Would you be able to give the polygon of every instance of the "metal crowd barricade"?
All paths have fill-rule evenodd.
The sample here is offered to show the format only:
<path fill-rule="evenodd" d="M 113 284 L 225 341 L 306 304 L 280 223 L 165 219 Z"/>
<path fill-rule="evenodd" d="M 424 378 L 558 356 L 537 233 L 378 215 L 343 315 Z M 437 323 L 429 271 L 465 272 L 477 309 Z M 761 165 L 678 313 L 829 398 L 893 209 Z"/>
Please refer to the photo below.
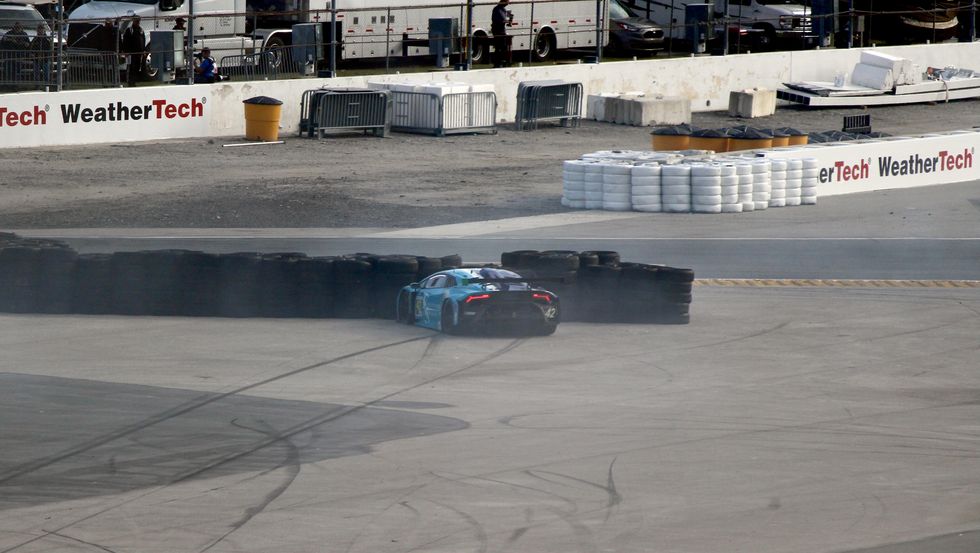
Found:
<path fill-rule="evenodd" d="M 120 65 L 119 56 L 114 52 L 102 51 L 91 49 L 67 49 L 64 54 L 65 62 L 65 68 L 63 84 L 66 89 L 97 88 L 110 88 L 120 86 Z"/>
<path fill-rule="evenodd" d="M 859 115 L 843 116 L 843 122 L 842 131 L 849 133 L 867 134 L 872 131 L 871 118 L 871 114 L 863 114 Z"/>
<path fill-rule="evenodd" d="M 300 132 L 312 137 L 322 138 L 328 131 L 335 130 L 343 131 L 356 130 L 372 131 L 376 136 L 386 136 L 390 129 L 392 100 L 390 91 L 352 88 L 321 88 L 306 91 L 302 97 L 301 110 Z"/>
<path fill-rule="evenodd" d="M 583 93 L 582 83 L 573 83 L 557 80 L 546 81 L 528 81 L 519 83 L 515 123 L 517 130 L 529 130 L 536 129 L 539 121 L 558 121 L 562 127 L 578 126 L 581 117 Z"/>
<path fill-rule="evenodd" d="M 0 50 L 0 87 L 11 90 L 41 90 L 54 88 L 57 83 L 58 61 L 56 56 L 49 52 L 40 52 L 28 50 Z M 73 48 L 64 50 L 61 67 L 63 89 L 104 88 L 118 87 L 120 83 L 119 64 L 118 55 L 113 52 Z"/>
<path fill-rule="evenodd" d="M 16 91 L 21 90 L 42 89 L 51 84 L 53 80 L 52 75 L 53 68 L 51 60 L 50 52 L 41 52 L 25 49 L 0 49 L 0 87 L 6 90 Z"/>
<path fill-rule="evenodd" d="M 305 90 L 301 97 L 300 116 L 300 136 L 306 135 L 311 138 L 315 135 L 316 123 L 315 116 L 320 97 L 320 93 L 327 88 Z"/>
<path fill-rule="evenodd" d="M 229 77 L 234 80 L 268 80 L 278 78 L 279 66 L 283 58 L 274 52 L 267 51 L 253 54 L 230 56 L 221 57 L 218 67 L 220 74 Z"/>
<path fill-rule="evenodd" d="M 440 95 L 435 93 L 399 91 L 392 91 L 392 104 L 391 129 L 397 131 L 432 134 L 442 136 L 449 134 L 476 133 L 481 132 L 496 133 L 496 96 L 494 92 L 474 92 L 452 93 Z"/>

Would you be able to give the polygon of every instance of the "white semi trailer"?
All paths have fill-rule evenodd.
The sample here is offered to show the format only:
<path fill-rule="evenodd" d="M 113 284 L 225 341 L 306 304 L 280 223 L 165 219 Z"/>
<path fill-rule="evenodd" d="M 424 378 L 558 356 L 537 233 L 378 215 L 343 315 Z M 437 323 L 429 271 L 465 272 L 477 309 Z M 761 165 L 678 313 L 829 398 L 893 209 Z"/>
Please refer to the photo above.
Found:
<path fill-rule="evenodd" d="M 144 30 L 170 30 L 178 17 L 188 18 L 193 1 L 194 49 L 209 46 L 216 56 L 277 50 L 292 44 L 292 25 L 299 23 L 320 23 L 324 25 L 324 38 L 329 38 L 331 0 L 93 0 L 69 13 L 70 43 L 104 20 L 140 16 Z M 457 18 L 461 29 L 465 26 L 467 8 L 463 0 L 407 0 L 336 0 L 336 17 L 339 42 L 338 59 L 344 60 L 401 56 L 429 55 L 428 24 L 429 18 Z M 514 16 L 508 31 L 515 51 L 529 51 L 535 60 L 549 59 L 559 50 L 570 48 L 594 48 L 597 40 L 597 14 L 603 22 L 607 20 L 608 4 L 607 0 L 514 0 L 509 7 Z M 485 62 L 489 56 L 490 18 L 495 1 L 482 0 L 473 4 L 471 32 L 474 63 Z M 605 44 L 609 38 L 604 27 L 600 40 Z"/>

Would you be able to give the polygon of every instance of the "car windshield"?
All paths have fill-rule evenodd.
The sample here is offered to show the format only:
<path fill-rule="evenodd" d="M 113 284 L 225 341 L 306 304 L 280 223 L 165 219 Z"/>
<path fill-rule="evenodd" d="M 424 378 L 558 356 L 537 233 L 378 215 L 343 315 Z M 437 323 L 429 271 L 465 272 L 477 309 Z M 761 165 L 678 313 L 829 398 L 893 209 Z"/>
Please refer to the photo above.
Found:
<path fill-rule="evenodd" d="M 518 274 L 508 270 L 489 268 L 481 268 L 479 272 L 470 277 L 470 280 L 483 280 L 506 279 L 518 279 L 523 278 Z"/>
<path fill-rule="evenodd" d="M 627 8 L 618 2 L 614 1 L 609 3 L 609 15 L 610 19 L 626 19 L 634 16 Z"/>
<path fill-rule="evenodd" d="M 44 19 L 37 11 L 30 9 L 7 7 L 0 7 L 0 31 L 7 31 L 11 29 L 15 22 L 20 22 L 24 30 L 33 32 L 36 28 L 38 23 L 43 23 Z"/>

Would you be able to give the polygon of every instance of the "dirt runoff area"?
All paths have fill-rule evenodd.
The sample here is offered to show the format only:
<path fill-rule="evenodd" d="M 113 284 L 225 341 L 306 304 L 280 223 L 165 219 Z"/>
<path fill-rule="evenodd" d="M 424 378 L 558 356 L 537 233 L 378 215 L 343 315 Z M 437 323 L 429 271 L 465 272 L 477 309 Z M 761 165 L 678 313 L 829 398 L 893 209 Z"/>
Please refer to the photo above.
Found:
<path fill-rule="evenodd" d="M 517 132 L 503 125 L 498 133 L 441 137 L 393 133 L 387 139 L 356 133 L 316 141 L 287 134 L 282 145 L 222 147 L 244 141 L 234 137 L 104 145 L 0 150 L 0 228 L 159 227 L 163 228 L 360 227 L 375 228 L 414 227 L 551 213 L 566 210 L 560 206 L 562 161 L 596 150 L 650 148 L 649 129 L 585 121 L 575 129 L 544 124 L 537 131 Z M 980 124 L 978 101 L 872 109 L 873 129 L 898 135 L 969 128 Z M 865 111 L 780 109 L 775 116 L 744 122 L 721 113 L 695 114 L 694 125 L 710 128 L 743 124 L 764 127 L 792 126 L 806 131 L 840 130 L 842 116 Z"/>

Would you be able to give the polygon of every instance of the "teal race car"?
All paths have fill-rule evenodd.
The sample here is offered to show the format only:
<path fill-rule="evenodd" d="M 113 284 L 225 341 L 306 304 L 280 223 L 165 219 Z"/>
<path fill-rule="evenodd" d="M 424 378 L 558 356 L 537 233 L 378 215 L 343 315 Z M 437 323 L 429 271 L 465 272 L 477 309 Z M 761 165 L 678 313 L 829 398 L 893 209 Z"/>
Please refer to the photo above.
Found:
<path fill-rule="evenodd" d="M 400 322 L 441 331 L 448 334 L 518 332 L 544 336 L 553 334 L 560 321 L 560 306 L 558 295 L 535 285 L 526 278 L 511 271 L 495 268 L 484 267 L 445 270 L 432 274 L 420 282 L 411 284 L 401 289 L 397 298 L 396 319 Z"/>

